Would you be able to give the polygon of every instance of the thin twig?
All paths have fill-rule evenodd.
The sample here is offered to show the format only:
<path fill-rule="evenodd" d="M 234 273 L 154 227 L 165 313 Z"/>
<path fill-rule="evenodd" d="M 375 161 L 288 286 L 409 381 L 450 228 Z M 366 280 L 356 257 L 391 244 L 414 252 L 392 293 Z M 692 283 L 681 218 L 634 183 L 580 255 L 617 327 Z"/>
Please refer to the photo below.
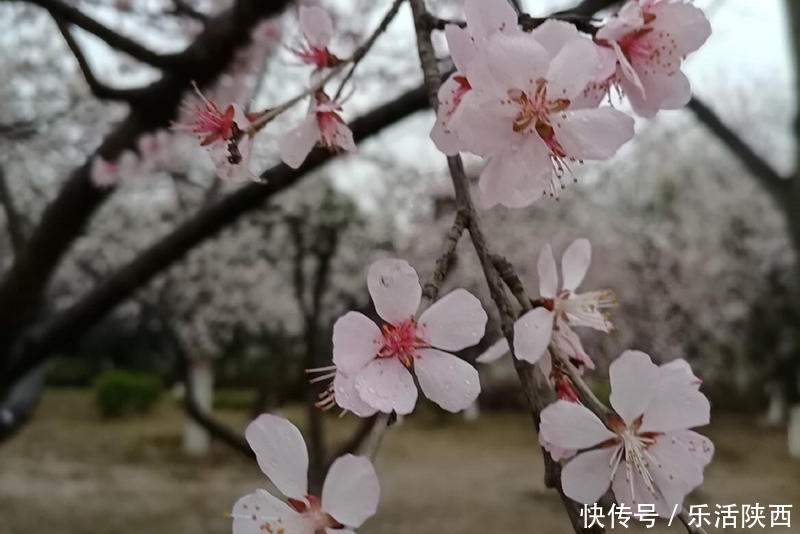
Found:
<path fill-rule="evenodd" d="M 244 133 L 254 135 L 275 118 L 306 98 L 315 94 L 323 89 L 327 83 L 341 73 L 346 66 L 352 64 L 354 68 L 368 52 L 381 34 L 385 31 L 389 24 L 396 14 L 404 0 L 395 0 L 395 2 L 387 13 L 382 21 L 367 41 L 357 48 L 350 58 L 343 60 L 333 68 L 321 79 L 306 90 L 275 108 L 265 110 L 253 121 Z M 342 88 L 340 87 L 336 94 L 338 98 Z M 345 79 L 350 77 L 351 72 Z"/>
<path fill-rule="evenodd" d="M 182 66 L 187 57 L 181 54 L 159 54 L 109 28 L 75 8 L 68 5 L 60 0 L 27 0 L 44 8 L 57 20 L 65 21 L 75 25 L 99 38 L 113 48 L 123 52 L 144 63 L 163 70 L 169 70 Z"/>
<path fill-rule="evenodd" d="M 434 272 L 430 281 L 426 283 L 423 289 L 422 295 L 428 302 L 432 302 L 436 300 L 442 284 L 447 275 L 451 269 L 456 255 L 456 248 L 465 228 L 468 218 L 465 212 L 459 210 L 451 227 L 445 236 L 443 246 L 442 252 L 436 260 Z"/>
<path fill-rule="evenodd" d="M 363 454 L 374 463 L 374 460 L 382 441 L 385 432 L 389 425 L 391 414 L 383 413 L 379 413 L 374 424 L 364 447 Z"/>
<path fill-rule="evenodd" d="M 611 410 L 596 397 L 594 393 L 588 385 L 583 379 L 579 371 L 571 361 L 569 357 L 554 344 L 551 344 L 550 349 L 551 353 L 555 355 L 564 370 L 575 388 L 582 403 L 603 421 L 606 425 L 610 417 L 615 415 Z"/>
<path fill-rule="evenodd" d="M 389 11 L 387 13 L 379 26 L 366 43 L 366 47 L 362 46 L 363 50 L 359 55 L 360 48 L 352 58 L 352 66 L 342 81 L 335 95 L 334 100 L 338 100 L 341 95 L 346 84 L 351 78 L 358 65 L 379 35 L 384 32 L 397 13 L 399 9 L 405 0 L 395 0 Z"/>
<path fill-rule="evenodd" d="M 72 34 L 66 22 L 56 17 L 55 22 L 67 45 L 74 56 L 92 93 L 99 99 L 110 100 L 129 101 L 140 92 L 136 90 L 129 91 L 122 89 L 116 89 L 108 86 L 100 81 L 94 74 L 85 55 Z"/>
<path fill-rule="evenodd" d="M 449 156 L 447 160 L 459 208 L 463 210 L 469 218 L 467 227 L 475 250 L 478 256 L 492 298 L 499 312 L 503 332 L 513 350 L 513 325 L 515 317 L 501 278 L 493 263 L 491 253 L 469 189 L 469 181 L 464 170 L 460 156 Z M 438 109 L 437 93 L 441 82 L 441 78 L 431 39 L 424 0 L 410 0 L 417 34 L 417 43 L 420 60 L 430 103 L 434 110 Z M 524 386 L 537 424 L 540 412 L 552 396 L 552 390 L 538 368 L 520 362 L 516 367 Z M 582 534 L 599 534 L 605 531 L 601 528 L 584 528 L 580 515 L 581 507 L 565 495 L 559 484 L 559 466 L 553 462 L 548 455 L 544 455 L 548 482 L 556 486 L 575 532 Z"/>

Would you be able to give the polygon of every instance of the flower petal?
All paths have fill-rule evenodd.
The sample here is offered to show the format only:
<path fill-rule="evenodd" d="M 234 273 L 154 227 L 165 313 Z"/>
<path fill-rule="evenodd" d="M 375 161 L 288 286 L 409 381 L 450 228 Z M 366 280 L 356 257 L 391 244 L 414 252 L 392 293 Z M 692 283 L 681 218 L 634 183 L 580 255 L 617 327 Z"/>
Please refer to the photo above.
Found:
<path fill-rule="evenodd" d="M 630 464 L 622 461 L 616 472 L 612 481 L 612 489 L 617 501 L 620 505 L 624 504 L 635 512 L 639 510 L 639 506 L 643 504 L 654 504 L 656 513 L 663 516 L 666 506 L 663 499 L 654 494 L 647 486 L 640 472 Z"/>
<path fill-rule="evenodd" d="M 484 352 L 475 359 L 476 363 L 486 364 L 491 363 L 501 358 L 510 352 L 510 348 L 506 337 L 502 337 L 492 345 Z"/>
<path fill-rule="evenodd" d="M 516 33 L 512 35 L 499 35 L 493 38 L 489 42 L 470 63 L 467 74 L 471 86 L 476 89 L 490 92 L 497 96 L 508 98 L 508 90 L 520 90 L 533 93 L 536 89 L 537 80 L 545 76 L 549 62 L 549 57 L 546 51 L 536 39 L 527 33 Z"/>
<path fill-rule="evenodd" d="M 484 39 L 499 32 L 509 31 L 517 28 L 517 17 L 516 13 L 509 3 L 504 0 L 465 0 L 464 5 L 465 16 L 470 33 L 476 39 Z"/>
<path fill-rule="evenodd" d="M 554 19 L 549 19 L 529 33 L 543 45 L 551 59 L 555 57 L 565 44 L 581 36 L 574 25 L 567 22 Z"/>
<path fill-rule="evenodd" d="M 606 428 L 597 416 L 588 409 L 582 405 L 566 401 L 558 401 L 544 408 L 541 414 L 540 432 L 543 439 L 556 446 L 568 449 L 582 449 L 589 448 L 611 439 L 615 439 L 616 435 Z"/>
<path fill-rule="evenodd" d="M 607 447 L 578 454 L 562 469 L 562 489 L 567 496 L 579 503 L 588 504 L 596 503 L 600 499 L 610 486 L 613 474 L 611 460 L 615 450 L 615 447 Z"/>
<path fill-rule="evenodd" d="M 581 160 L 602 160 L 610 158 L 618 151 L 620 147 L 633 138 L 634 134 L 634 120 L 627 115 L 610 107 L 601 107 L 596 109 L 588 108 L 583 109 L 567 110 L 553 116 L 552 124 L 555 131 L 555 137 L 569 156 Z"/>
<path fill-rule="evenodd" d="M 523 145 L 512 145 L 501 152 L 493 155 L 481 174 L 479 184 L 482 207 L 487 208 L 500 204 L 513 209 L 528 206 L 546 194 L 551 172 L 548 153 L 543 143 L 530 136 L 531 140 L 526 140 Z"/>
<path fill-rule="evenodd" d="M 480 384 L 478 372 L 474 367 L 465 361 L 451 354 L 434 349 L 419 349 L 419 358 L 415 360 L 414 368 L 424 395 L 447 411 L 456 412 L 466 409 L 473 403 L 480 393 Z"/>
<path fill-rule="evenodd" d="M 454 24 L 447 24 L 444 31 L 451 57 L 457 70 L 464 72 L 476 53 L 476 47 L 470 36 L 469 31 Z"/>
<path fill-rule="evenodd" d="M 714 444 L 709 438 L 691 430 L 676 431 L 672 435 L 684 444 L 692 457 L 702 468 L 710 463 L 713 457 L 715 450 Z"/>
<path fill-rule="evenodd" d="M 367 279 L 369 292 L 373 300 L 378 315 L 386 321 L 392 324 L 397 324 L 410 319 L 414 316 L 419 306 L 421 298 L 421 289 L 417 273 L 406 260 L 394 259 L 383 259 L 375 262 L 370 266 Z"/>
<path fill-rule="evenodd" d="M 256 455 L 259 466 L 277 488 L 287 497 L 298 499 L 303 499 L 307 492 L 308 453 L 302 434 L 293 424 L 286 419 L 268 414 L 263 414 L 248 425 L 245 434 L 248 443 Z"/>
<path fill-rule="evenodd" d="M 375 359 L 356 375 L 355 382 L 355 388 L 362 400 L 369 405 L 382 412 L 387 413 L 395 411 L 399 414 L 404 415 L 411 413 L 415 405 L 418 393 L 410 372 L 396 359 Z"/>
<path fill-rule="evenodd" d="M 703 11 L 690 3 L 675 3 L 662 3 L 652 24 L 653 31 L 650 35 L 654 37 L 661 36 L 660 41 L 676 47 L 675 58 L 679 59 L 699 49 L 711 35 L 711 26 Z"/>
<path fill-rule="evenodd" d="M 312 47 L 323 49 L 327 47 L 330 42 L 332 31 L 332 19 L 325 9 L 317 6 L 311 7 L 301 6 L 299 12 L 300 28 L 305 38 Z"/>
<path fill-rule="evenodd" d="M 341 372 L 337 372 L 334 377 L 333 383 L 334 399 L 338 406 L 353 413 L 357 416 L 362 418 L 369 417 L 375 414 L 377 410 L 363 401 L 355 388 L 355 377 L 351 378 Z"/>
<path fill-rule="evenodd" d="M 610 403 L 628 426 L 632 425 L 637 418 L 643 414 L 649 405 L 660 376 L 658 368 L 647 354 L 640 351 L 629 350 L 622 353 L 609 367 L 609 375 L 611 387 Z"/>
<path fill-rule="evenodd" d="M 562 263 L 563 289 L 573 291 L 580 285 L 584 278 L 591 262 L 591 245 L 588 239 L 581 238 L 573 241 L 564 253 L 562 259 Z"/>
<path fill-rule="evenodd" d="M 422 313 L 418 321 L 422 336 L 431 346 L 450 351 L 458 351 L 477 344 L 483 338 L 488 317 L 481 304 L 479 299 L 464 289 L 456 289 L 434 303 Z"/>
<path fill-rule="evenodd" d="M 463 144 L 456 133 L 451 126 L 450 122 L 457 108 L 457 101 L 460 97 L 461 85 L 455 78 L 460 73 L 455 73 L 446 80 L 441 86 L 438 93 L 439 106 L 435 123 L 430 135 L 431 139 L 439 150 L 447 155 L 456 155 L 462 148 Z"/>
<path fill-rule="evenodd" d="M 587 38 L 579 37 L 566 43 L 551 62 L 547 74 L 547 98 L 551 100 L 562 99 L 570 100 L 582 92 L 592 79 L 597 69 L 599 60 L 595 45 Z"/>
<path fill-rule="evenodd" d="M 278 520 L 284 521 L 289 517 L 292 521 L 292 525 L 305 526 L 305 529 L 300 529 L 297 534 L 313 534 L 313 521 L 304 522 L 300 520 L 300 514 L 287 504 L 276 498 L 263 489 L 258 490 L 239 499 L 234 506 L 231 516 L 233 520 L 232 530 L 234 534 L 262 534 L 268 531 L 277 532 L 281 525 Z"/>
<path fill-rule="evenodd" d="M 370 460 L 364 457 L 348 454 L 336 459 L 330 468 L 324 483 L 321 500 L 323 510 L 329 514 L 336 520 L 346 526 L 357 528 L 377 511 L 380 491 L 378 478 Z"/>
<path fill-rule="evenodd" d="M 640 432 L 668 432 L 687 429 L 705 425 L 710 422 L 710 403 L 703 393 L 695 386 L 686 382 L 684 377 L 676 376 L 661 381 L 655 388 L 648 406 L 644 412 Z"/>
<path fill-rule="evenodd" d="M 350 375 L 355 373 L 375 357 L 380 348 L 382 340 L 382 334 L 380 328 L 371 320 L 363 314 L 356 312 L 349 312 L 337 320 L 333 329 L 333 362 L 337 368 L 346 374 Z"/>
<path fill-rule="evenodd" d="M 516 358 L 533 364 L 537 362 L 547 350 L 552 336 L 553 322 L 553 313 L 543 307 L 538 307 L 521 316 L 514 324 L 514 353 Z"/>
<path fill-rule="evenodd" d="M 539 278 L 539 292 L 542 297 L 550 299 L 555 298 L 557 291 L 558 281 L 557 268 L 550 245 L 546 244 L 543 248 L 539 256 L 537 265 Z"/>
<path fill-rule="evenodd" d="M 295 169 L 300 167 L 311 151 L 321 139 L 321 134 L 315 114 L 310 114 L 306 118 L 298 127 L 290 131 L 281 139 L 280 146 L 281 158 L 284 163 Z"/>

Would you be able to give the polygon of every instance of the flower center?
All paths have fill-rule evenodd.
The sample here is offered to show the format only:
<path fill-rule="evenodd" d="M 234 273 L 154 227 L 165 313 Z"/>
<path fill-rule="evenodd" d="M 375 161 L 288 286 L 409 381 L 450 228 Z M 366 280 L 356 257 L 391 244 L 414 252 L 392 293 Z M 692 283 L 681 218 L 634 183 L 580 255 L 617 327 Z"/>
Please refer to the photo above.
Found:
<path fill-rule="evenodd" d="M 549 151 L 556 177 L 559 183 L 551 183 L 551 195 L 557 197 L 557 189 L 565 186 L 559 181 L 565 170 L 569 170 L 566 161 L 568 157 L 565 151 L 556 138 L 556 133 L 551 120 L 551 115 L 562 112 L 568 108 L 571 100 L 565 99 L 548 100 L 546 80 L 540 78 L 537 82 L 535 93 L 531 94 L 518 90 L 509 90 L 509 103 L 516 103 L 519 107 L 519 111 L 513 123 L 513 131 L 524 135 L 534 133 L 544 142 Z"/>
<path fill-rule="evenodd" d="M 417 353 L 417 349 L 428 345 L 418 336 L 418 326 L 415 320 L 412 318 L 407 321 L 396 325 L 387 324 L 382 327 L 383 340 L 383 344 L 378 353 L 378 358 L 397 358 L 408 368 L 412 367 L 414 358 Z"/>
<path fill-rule="evenodd" d="M 315 65 L 318 69 L 331 68 L 337 66 L 341 60 L 329 52 L 327 48 L 319 48 L 308 45 L 301 45 L 296 48 L 290 49 L 292 53 L 300 59 L 304 64 Z"/>
<path fill-rule="evenodd" d="M 652 45 L 646 37 L 653 31 L 652 28 L 642 28 L 623 37 L 619 42 L 619 46 L 629 61 L 646 61 L 650 59 L 658 52 Z"/>
<path fill-rule="evenodd" d="M 617 434 L 617 439 L 614 444 L 617 448 L 611 459 L 612 474 L 616 472 L 620 465 L 624 460 L 626 472 L 626 481 L 630 486 L 632 501 L 637 503 L 636 486 L 634 479 L 634 471 L 638 472 L 642 479 L 647 490 L 653 498 L 658 499 L 658 493 L 653 475 L 650 470 L 652 465 L 660 465 L 648 450 L 656 441 L 657 434 L 647 433 L 638 433 L 642 418 L 640 417 L 631 427 L 627 427 L 623 421 L 617 418 L 611 418 L 610 424 L 611 430 Z"/>
<path fill-rule="evenodd" d="M 311 521 L 314 525 L 314 532 L 317 534 L 324 534 L 326 529 L 343 529 L 343 525 L 322 509 L 321 502 L 318 497 L 311 495 L 306 495 L 305 501 L 289 498 L 288 503 L 298 512 Z M 279 532 L 273 534 L 281 534 Z"/>
<path fill-rule="evenodd" d="M 606 312 L 600 312 L 601 309 L 614 308 L 617 304 L 616 297 L 613 291 L 609 289 L 605 289 L 581 294 L 577 294 L 567 290 L 562 290 L 552 302 L 550 310 L 555 311 L 557 317 L 569 323 L 571 315 L 579 325 L 591 327 L 597 329 L 604 330 L 611 326 L 610 314 Z"/>

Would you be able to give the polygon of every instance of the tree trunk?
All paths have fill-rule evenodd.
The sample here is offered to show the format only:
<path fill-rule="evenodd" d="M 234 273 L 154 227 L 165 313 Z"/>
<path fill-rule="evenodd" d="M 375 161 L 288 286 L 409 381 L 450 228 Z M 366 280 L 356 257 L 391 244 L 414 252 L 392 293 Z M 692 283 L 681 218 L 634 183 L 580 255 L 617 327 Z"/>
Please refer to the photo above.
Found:
<path fill-rule="evenodd" d="M 786 423 L 788 409 L 786 393 L 782 383 L 776 381 L 767 384 L 767 393 L 769 400 L 768 408 L 765 417 L 765 421 L 767 426 L 776 428 L 781 427 Z"/>
<path fill-rule="evenodd" d="M 789 452 L 792 457 L 800 459 L 800 405 L 794 405 L 790 412 L 788 430 L 789 440 Z"/>
<path fill-rule="evenodd" d="M 800 395 L 798 391 L 798 380 L 800 380 L 800 208 L 800 151 L 800 114 L 795 120 L 795 172 L 792 178 L 791 196 L 787 211 L 790 231 L 795 251 L 795 296 L 794 335 L 795 343 L 793 364 L 785 375 L 786 384 L 790 407 L 789 443 L 790 451 L 800 456 Z M 787 0 L 786 4 L 789 17 L 790 31 L 790 39 L 795 65 L 795 94 L 800 97 L 800 3 L 795 0 Z"/>
<path fill-rule="evenodd" d="M 211 413 L 213 405 L 213 386 L 214 382 L 213 361 L 206 358 L 198 358 L 191 361 L 189 371 L 196 403 L 200 409 L 207 413 Z M 193 420 L 190 416 L 186 415 L 184 424 L 183 451 L 189 456 L 203 456 L 209 452 L 211 437 L 208 431 Z"/>

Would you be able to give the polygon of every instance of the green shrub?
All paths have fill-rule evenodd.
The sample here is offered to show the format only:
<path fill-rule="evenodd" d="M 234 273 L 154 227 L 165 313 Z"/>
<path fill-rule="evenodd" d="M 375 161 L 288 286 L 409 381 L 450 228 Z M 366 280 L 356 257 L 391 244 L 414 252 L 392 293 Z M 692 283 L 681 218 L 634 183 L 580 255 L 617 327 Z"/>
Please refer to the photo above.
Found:
<path fill-rule="evenodd" d="M 251 409 L 255 402 L 257 394 L 256 390 L 248 389 L 221 389 L 214 392 L 213 405 L 214 409 L 222 409 L 242 411 L 246 411 Z"/>
<path fill-rule="evenodd" d="M 132 413 L 147 413 L 160 397 L 163 391 L 161 383 L 157 376 L 143 373 L 135 373 L 124 371 L 110 371 L 102 374 L 95 380 L 93 388 L 99 410 L 104 417 L 119 417 Z"/>

